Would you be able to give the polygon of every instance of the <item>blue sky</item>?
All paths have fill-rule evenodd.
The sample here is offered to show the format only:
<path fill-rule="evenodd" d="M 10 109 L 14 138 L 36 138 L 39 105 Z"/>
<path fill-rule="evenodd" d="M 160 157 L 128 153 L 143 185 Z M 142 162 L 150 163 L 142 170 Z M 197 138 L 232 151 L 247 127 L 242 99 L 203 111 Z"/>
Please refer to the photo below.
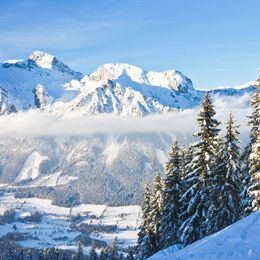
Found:
<path fill-rule="evenodd" d="M 260 64 L 260 0 L 254 0 L 133 0 L 75 0 L 71 1 L 51 0 L 0 0 L 0 60 L 15 58 L 26 58 L 35 49 L 50 52 L 74 69 L 89 73 L 104 63 L 117 62 L 123 62 L 133 64 L 149 70 L 161 71 L 168 69 L 176 69 L 181 71 L 192 79 L 196 88 L 209 88 L 219 86 L 229 86 L 242 84 L 257 77 Z"/>

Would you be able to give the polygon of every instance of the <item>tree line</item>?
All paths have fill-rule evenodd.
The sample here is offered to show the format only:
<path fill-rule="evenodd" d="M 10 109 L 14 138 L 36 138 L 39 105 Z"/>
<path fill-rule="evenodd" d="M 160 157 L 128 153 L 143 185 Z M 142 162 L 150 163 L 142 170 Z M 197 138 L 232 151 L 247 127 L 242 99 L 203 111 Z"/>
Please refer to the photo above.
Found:
<path fill-rule="evenodd" d="M 94 240 L 89 251 L 85 253 L 80 242 L 78 242 L 76 251 L 62 249 L 57 247 L 53 248 L 25 248 L 20 246 L 12 241 L 4 241 L 0 240 L 0 260 L 134 260 L 134 249 L 130 247 L 124 252 L 118 247 L 117 240 L 116 236 L 111 245 L 97 250 Z"/>
<path fill-rule="evenodd" d="M 163 179 L 159 173 L 155 176 L 152 190 L 147 184 L 145 187 L 142 214 L 143 219 L 138 236 L 137 259 L 145 259 L 160 250 L 172 245 L 181 248 L 220 230 L 246 216 L 252 212 L 260 209 L 260 110 L 260 93 L 258 89 L 252 96 L 251 101 L 252 113 L 249 117 L 250 135 L 250 141 L 241 153 L 238 128 L 231 112 L 225 127 L 225 135 L 221 136 L 219 127 L 220 123 L 215 117 L 216 112 L 212 100 L 207 92 L 203 98 L 200 111 L 197 116 L 199 131 L 193 134 L 199 140 L 185 148 L 181 148 L 177 140 L 173 143 L 166 166 L 166 174 Z"/>

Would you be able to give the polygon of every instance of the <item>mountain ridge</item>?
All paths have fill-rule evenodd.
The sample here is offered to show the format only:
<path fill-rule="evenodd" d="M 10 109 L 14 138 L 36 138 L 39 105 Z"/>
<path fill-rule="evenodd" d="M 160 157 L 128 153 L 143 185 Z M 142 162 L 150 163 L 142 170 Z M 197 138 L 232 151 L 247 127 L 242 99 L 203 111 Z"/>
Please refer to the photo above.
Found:
<path fill-rule="evenodd" d="M 39 51 L 35 51 L 25 60 L 10 60 L 3 62 L 0 68 L 0 86 L 6 92 L 5 107 L 0 109 L 1 114 L 7 114 L 17 111 L 40 108 L 44 111 L 49 113 L 53 113 L 60 116 L 73 111 L 78 111 L 83 114 L 92 115 L 106 113 L 127 116 L 143 116 L 151 114 L 162 114 L 198 106 L 205 91 L 194 88 L 192 81 L 178 70 L 167 70 L 162 72 L 148 71 L 140 68 L 136 66 L 124 63 L 108 63 L 98 67 L 96 71 L 88 75 L 85 75 L 70 68 L 51 54 Z M 213 95 L 236 96 L 240 96 L 246 93 L 251 93 L 256 89 L 251 84 L 242 88 L 220 88 L 207 91 Z M 39 85 L 41 85 L 41 90 L 46 96 L 41 95 L 41 101 L 35 94 Z"/>

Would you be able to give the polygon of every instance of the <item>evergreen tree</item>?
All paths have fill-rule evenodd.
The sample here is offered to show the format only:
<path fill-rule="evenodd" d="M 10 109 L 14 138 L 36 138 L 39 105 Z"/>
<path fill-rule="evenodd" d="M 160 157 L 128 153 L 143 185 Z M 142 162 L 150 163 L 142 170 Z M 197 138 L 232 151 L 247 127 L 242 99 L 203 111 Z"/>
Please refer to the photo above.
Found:
<path fill-rule="evenodd" d="M 151 254 L 153 254 L 160 250 L 160 246 L 161 232 L 160 234 L 161 227 L 161 223 L 162 203 L 162 191 L 163 183 L 159 172 L 155 177 L 153 183 L 153 193 L 151 197 L 151 206 L 150 219 L 151 221 L 149 225 L 152 232 L 152 237 L 151 241 L 152 243 Z"/>
<path fill-rule="evenodd" d="M 78 246 L 76 254 L 73 256 L 73 260 L 83 260 L 84 254 L 83 256 L 83 251 L 82 246 L 80 242 L 78 242 Z"/>
<path fill-rule="evenodd" d="M 19 252 L 17 259 L 20 260 L 24 260 L 25 259 L 24 250 L 22 249 L 20 249 Z"/>
<path fill-rule="evenodd" d="M 98 255 L 97 255 L 95 242 L 93 241 L 91 245 L 91 251 L 90 249 L 89 259 L 92 260 L 98 260 Z"/>
<path fill-rule="evenodd" d="M 245 217 L 251 212 L 251 205 L 250 207 L 251 202 L 249 194 L 249 190 L 250 180 L 248 160 L 249 155 L 248 151 L 249 145 L 247 145 L 243 152 L 241 156 L 241 167 L 240 176 L 241 188 L 240 201 L 241 207 L 240 218 Z"/>
<path fill-rule="evenodd" d="M 185 146 L 183 146 L 180 152 L 180 166 L 181 174 L 181 178 L 184 178 L 186 172 L 185 168 L 186 158 L 188 151 Z"/>
<path fill-rule="evenodd" d="M 94 241 L 92 241 L 91 247 L 89 255 L 89 259 L 92 260 L 97 260 L 98 258 L 96 249 L 96 245 Z"/>
<path fill-rule="evenodd" d="M 215 112 L 212 101 L 210 98 L 208 93 L 206 93 L 202 102 L 202 106 L 201 110 L 198 114 L 197 121 L 200 127 L 200 131 L 194 134 L 194 136 L 200 138 L 199 142 L 194 144 L 194 155 L 191 164 L 191 171 L 187 177 L 187 182 L 190 183 L 190 188 L 183 194 L 182 200 L 186 200 L 187 205 L 185 212 L 186 217 L 180 228 L 180 238 L 184 244 L 189 244 L 203 237 L 207 234 L 208 216 L 208 211 L 210 204 L 210 193 L 212 185 L 212 177 L 214 174 L 213 170 L 216 160 L 216 155 L 219 148 L 218 127 L 220 123 L 214 118 Z"/>
<path fill-rule="evenodd" d="M 182 158 L 183 163 L 183 167 L 181 179 L 182 187 L 182 194 L 180 198 L 180 208 L 179 223 L 182 225 L 189 215 L 187 211 L 188 206 L 192 196 L 191 189 L 192 185 L 193 187 L 194 181 L 191 168 L 191 164 L 193 157 L 193 150 L 192 146 L 189 146 L 186 151 L 185 156 L 186 157 Z M 180 233 L 179 231 L 178 237 L 180 237 Z"/>
<path fill-rule="evenodd" d="M 99 258 L 101 260 L 105 260 L 109 259 L 109 255 L 108 248 L 104 248 L 106 249 L 102 248 L 100 253 Z"/>
<path fill-rule="evenodd" d="M 252 103 L 253 112 L 250 118 L 249 124 L 251 125 L 250 140 L 250 152 L 248 158 L 248 164 L 250 179 L 249 193 L 250 199 L 250 207 L 251 211 L 259 210 L 260 208 L 260 152 L 260 88 L 253 95 L 251 105 Z"/>
<path fill-rule="evenodd" d="M 120 260 L 124 260 L 125 258 L 123 253 L 121 249 L 121 251 L 119 257 Z"/>
<path fill-rule="evenodd" d="M 169 160 L 166 166 L 166 176 L 164 180 L 164 184 L 162 194 L 162 207 L 161 230 L 161 248 L 164 248 L 179 242 L 178 236 L 178 232 L 180 223 L 179 224 L 180 208 L 180 198 L 182 191 L 182 186 L 181 181 L 182 171 L 181 164 L 182 162 L 180 154 L 178 142 L 176 140 L 172 147 L 172 149 L 169 155 Z"/>
<path fill-rule="evenodd" d="M 14 247 L 11 243 L 9 246 L 8 252 L 6 258 L 6 260 L 12 260 L 16 259 L 16 254 L 15 245 Z"/>
<path fill-rule="evenodd" d="M 151 220 L 151 193 L 148 185 L 145 185 L 144 198 L 142 209 L 142 223 L 140 227 L 140 230 L 138 234 L 137 249 L 137 253 L 138 259 L 145 259 L 150 256 L 152 251 L 155 250 L 152 248 L 153 240 L 153 236 L 154 238 L 153 232 L 150 226 Z"/>
<path fill-rule="evenodd" d="M 239 133 L 237 130 L 238 126 L 236 126 L 232 114 L 230 114 L 228 122 L 226 128 L 226 133 L 223 142 L 222 146 L 216 159 L 216 162 L 213 179 L 213 185 L 211 191 L 211 203 L 208 215 L 209 224 L 207 228 L 207 234 L 211 234 L 218 231 L 223 228 L 233 223 L 239 219 L 240 215 L 240 189 L 241 185 L 240 172 L 240 152 L 238 135 Z"/>
<path fill-rule="evenodd" d="M 129 247 L 128 252 L 128 254 L 126 259 L 129 260 L 134 260 L 135 259 L 134 256 L 134 252 L 132 247 Z"/>
<path fill-rule="evenodd" d="M 116 236 L 112 242 L 111 248 L 110 250 L 109 259 L 112 260 L 116 260 L 120 259 L 120 256 L 118 252 L 117 239 L 117 238 Z"/>
<path fill-rule="evenodd" d="M 38 259 L 40 260 L 44 260 L 45 259 L 44 254 L 44 249 L 40 249 L 38 255 Z"/>
<path fill-rule="evenodd" d="M 161 218 L 162 196 L 162 181 L 159 173 L 155 176 L 153 184 L 154 188 L 152 195 L 150 192 L 148 186 L 145 187 L 144 201 L 142 209 L 142 215 L 143 221 L 138 234 L 138 240 L 137 253 L 138 259 L 145 259 L 150 256 L 156 252 L 160 249 L 160 224 Z"/>
<path fill-rule="evenodd" d="M 61 259 L 62 252 L 59 248 L 55 247 L 52 251 L 53 259 L 58 259 L 56 260 Z"/>
<path fill-rule="evenodd" d="M 28 254 L 28 260 L 32 260 L 33 258 L 33 254 L 31 249 L 29 249 Z"/>
<path fill-rule="evenodd" d="M 193 157 L 193 148 L 192 146 L 188 146 L 187 151 L 186 150 L 185 155 L 182 160 L 183 161 L 182 165 L 183 163 L 182 177 L 182 181 L 183 185 L 186 185 L 187 178 L 189 174 L 192 170 L 191 169 L 191 164 Z"/>

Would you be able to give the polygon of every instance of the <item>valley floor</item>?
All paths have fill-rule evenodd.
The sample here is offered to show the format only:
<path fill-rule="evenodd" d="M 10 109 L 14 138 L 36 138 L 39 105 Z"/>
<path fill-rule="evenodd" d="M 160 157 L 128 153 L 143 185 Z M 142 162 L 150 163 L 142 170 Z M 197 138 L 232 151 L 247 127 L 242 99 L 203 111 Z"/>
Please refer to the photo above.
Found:
<path fill-rule="evenodd" d="M 81 241 L 84 250 L 86 253 L 89 249 L 94 239 L 97 247 L 104 247 L 111 244 L 116 236 L 118 240 L 118 246 L 124 250 L 136 244 L 137 238 L 138 228 L 140 224 L 140 206 L 109 207 L 105 205 L 98 205 L 82 204 L 71 208 L 52 205 L 51 201 L 46 199 L 30 198 L 15 198 L 13 193 L 3 193 L 0 197 L 0 215 L 10 212 L 2 217 L 2 223 L 0 223 L 0 237 L 6 237 L 13 240 L 25 247 L 34 247 L 38 248 L 55 247 L 66 249 L 77 249 L 77 241 Z"/>

